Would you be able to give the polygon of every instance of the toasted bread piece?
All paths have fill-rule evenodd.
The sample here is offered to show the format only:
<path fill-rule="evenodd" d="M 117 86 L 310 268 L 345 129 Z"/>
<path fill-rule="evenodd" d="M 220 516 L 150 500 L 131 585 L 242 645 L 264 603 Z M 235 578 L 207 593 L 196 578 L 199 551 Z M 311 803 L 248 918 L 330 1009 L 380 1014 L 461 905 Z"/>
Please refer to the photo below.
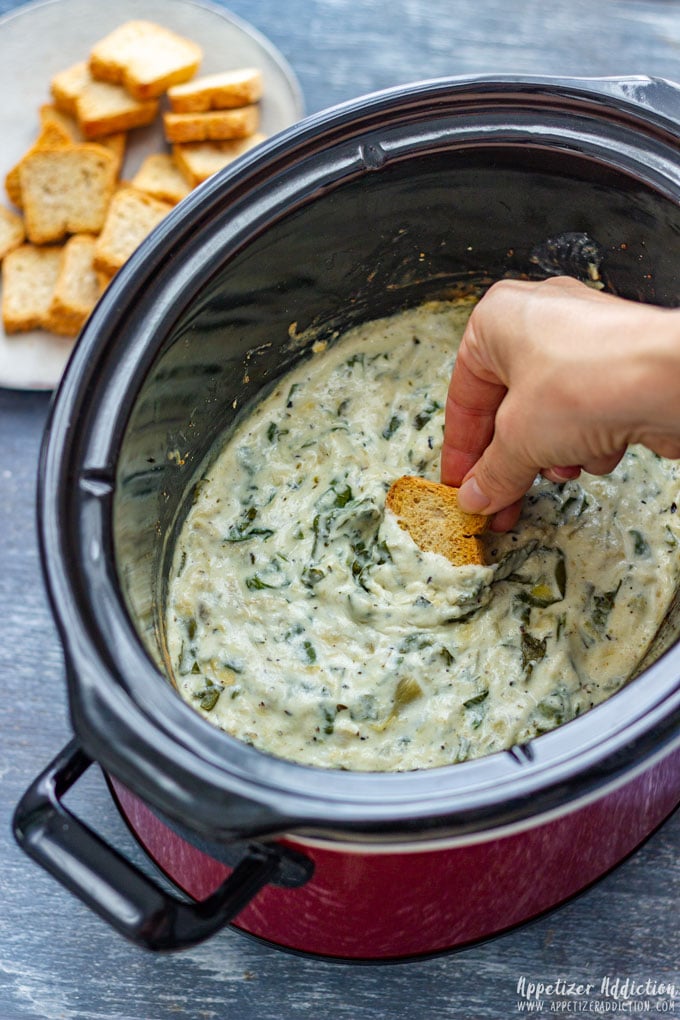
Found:
<path fill-rule="evenodd" d="M 222 169 L 251 148 L 265 140 L 266 136 L 257 132 L 245 138 L 219 142 L 203 142 L 179 144 L 173 145 L 173 156 L 178 167 L 192 188 L 206 180 L 216 172 Z"/>
<path fill-rule="evenodd" d="M 23 220 L 20 216 L 13 212 L 3 206 L 0 206 L 0 263 L 8 253 L 17 248 L 22 244 L 25 238 L 25 228 Z"/>
<path fill-rule="evenodd" d="M 61 264 L 62 250 L 59 246 L 36 247 L 25 243 L 8 254 L 2 262 L 2 318 L 6 335 L 46 327 L 47 314 Z"/>
<path fill-rule="evenodd" d="M 50 90 L 58 109 L 77 118 L 77 99 L 83 92 L 92 79 L 86 62 L 82 61 L 54 75 L 50 82 Z"/>
<path fill-rule="evenodd" d="M 255 103 L 261 98 L 263 89 L 261 72 L 255 68 L 242 68 L 234 70 L 202 76 L 185 83 L 171 87 L 168 91 L 168 97 L 172 111 L 180 113 L 205 112 L 215 109 L 225 109 L 245 106 Z"/>
<path fill-rule="evenodd" d="M 82 327 L 100 296 L 101 290 L 98 278 L 94 268 L 95 239 L 91 234 L 73 235 L 64 246 L 59 271 L 45 319 L 46 328 L 55 333 L 68 336 L 76 336 Z"/>
<path fill-rule="evenodd" d="M 39 109 L 39 115 L 41 126 L 44 127 L 50 124 L 55 124 L 67 134 L 71 142 L 80 143 L 86 140 L 85 139 L 75 117 L 75 113 L 68 113 L 63 110 L 54 103 L 43 103 Z M 74 112 L 75 110 L 75 100 L 74 102 Z"/>
<path fill-rule="evenodd" d="M 203 113 L 178 113 L 168 112 L 163 115 L 164 130 L 167 141 L 173 143 L 228 140 L 243 138 L 252 134 L 257 130 L 259 123 L 259 109 L 255 104 L 234 109 L 214 111 Z"/>
<path fill-rule="evenodd" d="M 95 268 L 106 276 L 112 276 L 127 260 L 142 241 L 173 207 L 131 187 L 126 187 L 118 190 L 112 198 L 105 224 L 100 235 L 97 239 L 95 250 Z"/>
<path fill-rule="evenodd" d="M 403 476 L 392 483 L 386 498 L 386 507 L 394 513 L 400 526 L 410 534 L 416 544 L 424 551 L 436 552 L 446 557 L 455 567 L 470 564 L 484 565 L 484 548 L 478 536 L 487 528 L 488 517 L 477 514 L 466 514 L 459 509 L 456 488 L 412 476 Z"/>
<path fill-rule="evenodd" d="M 75 117 L 61 110 L 54 104 L 43 104 L 39 111 L 41 123 L 44 127 L 49 124 L 56 124 L 67 132 L 73 142 L 80 143 L 86 139 Z M 113 152 L 117 159 L 119 174 L 125 155 L 127 140 L 127 134 L 124 130 L 115 133 L 101 136 L 97 139 L 98 144 L 102 144 Z"/>
<path fill-rule="evenodd" d="M 24 205 L 21 191 L 20 170 L 21 164 L 26 157 L 37 150 L 53 148 L 64 148 L 72 143 L 67 131 L 57 124 L 43 125 L 35 142 L 22 158 L 7 174 L 5 180 L 6 191 L 13 204 L 20 208 Z"/>
<path fill-rule="evenodd" d="M 140 100 L 158 97 L 171 86 L 188 80 L 196 73 L 202 58 L 202 50 L 197 44 L 155 23 L 142 20 L 131 20 L 121 25 L 100 41 L 91 49 L 89 60 L 90 71 L 94 77 L 103 81 L 124 85 L 131 95 Z"/>
<path fill-rule="evenodd" d="M 150 123 L 156 116 L 159 104 L 155 99 L 143 101 L 135 99 L 123 86 L 95 80 L 90 73 L 86 62 L 81 62 L 54 76 L 50 86 L 57 107 L 64 112 L 74 116 L 85 138 L 92 139 L 121 132 Z"/>
<path fill-rule="evenodd" d="M 171 155 L 166 153 L 155 153 L 146 157 L 137 173 L 132 179 L 131 183 L 134 188 L 162 201 L 176 204 L 190 193 L 190 186 Z"/>
<path fill-rule="evenodd" d="M 99 296 L 101 296 L 111 281 L 115 274 L 105 273 L 99 269 L 95 269 L 96 276 L 99 292 Z"/>
<path fill-rule="evenodd" d="M 100 145 L 85 143 L 61 149 L 38 150 L 25 157 L 20 166 L 20 178 L 28 240 L 36 244 L 47 243 L 59 240 L 69 233 L 97 232 L 102 228 L 116 181 L 116 159 L 109 150 Z"/>

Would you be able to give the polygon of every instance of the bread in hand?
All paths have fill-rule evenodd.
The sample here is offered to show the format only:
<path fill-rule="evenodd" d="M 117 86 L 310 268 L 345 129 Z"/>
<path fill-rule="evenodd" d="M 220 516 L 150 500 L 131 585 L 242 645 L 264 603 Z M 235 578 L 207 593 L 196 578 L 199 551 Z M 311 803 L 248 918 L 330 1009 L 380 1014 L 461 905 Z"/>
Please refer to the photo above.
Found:
<path fill-rule="evenodd" d="M 466 514 L 458 506 L 456 488 L 413 476 L 403 476 L 392 483 L 386 497 L 386 507 L 394 513 L 400 526 L 409 533 L 416 544 L 424 551 L 439 553 L 456 566 L 473 564 L 484 565 L 484 548 L 479 537 L 488 526 L 488 517 L 478 514 Z"/>

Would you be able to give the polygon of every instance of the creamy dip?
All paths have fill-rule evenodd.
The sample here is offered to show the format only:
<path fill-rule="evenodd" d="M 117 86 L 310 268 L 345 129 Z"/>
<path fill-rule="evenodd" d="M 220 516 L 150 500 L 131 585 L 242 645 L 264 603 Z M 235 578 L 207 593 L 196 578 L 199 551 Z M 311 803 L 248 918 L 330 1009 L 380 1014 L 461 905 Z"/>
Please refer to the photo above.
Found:
<path fill-rule="evenodd" d="M 629 449 L 617 470 L 607 477 L 586 476 L 559 486 L 537 478 L 513 533 L 485 535 L 487 566 L 456 568 L 438 554 L 421 552 L 385 506 L 386 489 L 397 476 L 414 473 L 437 481 L 447 384 L 471 304 L 437 302 L 353 329 L 323 353 L 317 353 L 296 368 L 232 433 L 201 481 L 176 545 L 167 609 L 167 645 L 178 690 L 191 705 L 229 733 L 274 755 L 317 766 L 367 770 L 406 770 L 459 762 L 524 742 L 578 716 L 614 693 L 631 677 L 661 623 L 679 579 L 678 467 L 639 447 Z"/>

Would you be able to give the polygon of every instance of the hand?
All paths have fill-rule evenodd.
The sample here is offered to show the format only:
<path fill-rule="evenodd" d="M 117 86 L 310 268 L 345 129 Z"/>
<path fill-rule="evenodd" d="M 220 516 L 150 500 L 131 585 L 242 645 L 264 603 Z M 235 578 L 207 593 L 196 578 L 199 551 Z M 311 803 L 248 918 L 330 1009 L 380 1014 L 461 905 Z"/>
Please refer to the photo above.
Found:
<path fill-rule="evenodd" d="M 595 290 L 570 278 L 553 278 L 542 282 L 502 281 L 492 286 L 474 309 L 464 333 L 452 377 L 447 402 L 441 468 L 443 482 L 462 487 L 458 497 L 463 510 L 495 515 L 491 527 L 499 531 L 513 527 L 519 516 L 522 500 L 539 471 L 555 482 L 577 477 L 581 469 L 597 475 L 612 471 L 631 442 L 642 443 L 662 456 L 680 458 L 680 312 L 621 299 Z"/>

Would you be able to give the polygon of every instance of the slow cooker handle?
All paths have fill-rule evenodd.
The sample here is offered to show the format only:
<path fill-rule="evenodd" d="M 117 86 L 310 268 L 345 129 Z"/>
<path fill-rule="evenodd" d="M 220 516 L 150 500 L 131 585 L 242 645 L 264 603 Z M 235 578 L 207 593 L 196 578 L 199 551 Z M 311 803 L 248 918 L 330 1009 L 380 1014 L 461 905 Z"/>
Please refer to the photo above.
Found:
<path fill-rule="evenodd" d="M 179 949 L 193 945 L 213 935 L 235 917 L 266 883 L 276 880 L 282 867 L 282 855 L 279 849 L 259 844 L 252 846 L 225 882 L 204 901 L 193 903 L 181 900 L 164 891 L 63 806 L 61 799 L 93 762 L 73 739 L 28 789 L 19 803 L 14 816 L 14 833 L 21 847 L 67 888 L 127 938 L 150 950 Z"/>

